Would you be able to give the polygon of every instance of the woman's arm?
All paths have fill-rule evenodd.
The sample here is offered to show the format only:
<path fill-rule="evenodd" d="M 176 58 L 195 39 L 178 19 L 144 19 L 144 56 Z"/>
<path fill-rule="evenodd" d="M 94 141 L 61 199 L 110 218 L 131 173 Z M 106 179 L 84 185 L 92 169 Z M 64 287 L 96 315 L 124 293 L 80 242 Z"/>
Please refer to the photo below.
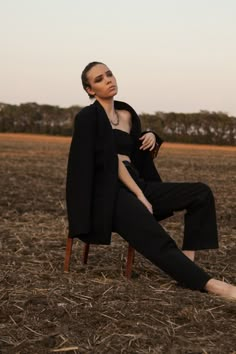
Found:
<path fill-rule="evenodd" d="M 136 183 L 129 173 L 127 169 L 124 164 L 120 158 L 118 158 L 118 164 L 119 162 L 118 169 L 118 176 L 120 180 L 124 183 L 131 192 L 135 194 L 138 199 L 144 204 L 151 214 L 152 212 L 153 214 L 152 206 L 146 198 L 143 193 L 139 186 Z"/>

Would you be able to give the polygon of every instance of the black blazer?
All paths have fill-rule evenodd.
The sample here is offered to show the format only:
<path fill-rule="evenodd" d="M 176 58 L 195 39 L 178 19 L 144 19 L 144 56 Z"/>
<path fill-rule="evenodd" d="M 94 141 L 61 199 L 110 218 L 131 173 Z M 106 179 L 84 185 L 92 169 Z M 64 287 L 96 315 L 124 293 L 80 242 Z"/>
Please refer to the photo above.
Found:
<path fill-rule="evenodd" d="M 100 244 L 109 244 L 111 240 L 113 211 L 116 198 L 118 182 L 118 159 L 115 147 L 112 128 L 108 119 L 105 111 L 97 100 L 92 104 L 82 109 L 75 117 L 74 128 L 69 154 L 67 171 L 66 194 L 67 209 L 69 225 L 69 237 L 78 237 L 85 242 Z M 138 116 L 131 106 L 123 102 L 115 101 L 115 108 L 130 111 L 132 118 L 132 124 L 131 135 L 135 138 L 136 146 L 131 160 L 139 171 L 141 176 L 146 180 L 161 181 L 160 177 L 154 165 L 150 152 L 139 150 L 141 142 L 138 138 L 142 135 L 140 120 Z M 158 144 L 161 145 L 162 139 L 156 135 Z"/>

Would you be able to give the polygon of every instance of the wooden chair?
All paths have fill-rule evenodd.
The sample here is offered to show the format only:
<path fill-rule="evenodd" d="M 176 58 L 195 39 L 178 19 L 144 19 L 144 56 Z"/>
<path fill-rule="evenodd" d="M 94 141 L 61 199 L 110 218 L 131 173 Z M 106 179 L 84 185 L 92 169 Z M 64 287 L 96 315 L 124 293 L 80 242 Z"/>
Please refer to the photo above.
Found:
<path fill-rule="evenodd" d="M 129 244 L 128 246 L 128 250 L 126 266 L 125 272 L 125 276 L 129 279 L 131 278 L 132 269 L 132 265 L 134 260 L 134 256 L 135 250 Z M 72 251 L 73 241 L 74 239 L 69 237 L 67 238 L 66 251 L 64 265 L 64 272 L 69 272 L 70 260 Z M 89 243 L 85 243 L 84 246 L 82 258 L 82 262 L 83 264 L 87 264 L 90 245 Z"/>
<path fill-rule="evenodd" d="M 128 243 L 128 248 L 127 259 L 126 264 L 125 275 L 129 280 L 131 277 L 132 271 L 132 267 L 134 260 L 135 251 L 133 247 L 131 247 Z M 72 250 L 73 240 L 74 239 L 69 237 L 67 238 L 66 251 L 64 265 L 64 272 L 69 272 L 70 261 Z M 82 262 L 83 264 L 87 264 L 90 245 L 89 243 L 85 243 L 84 246 L 82 258 Z M 157 156 L 160 146 L 161 145 L 156 144 L 155 148 L 151 151 L 151 155 L 154 160 Z"/>

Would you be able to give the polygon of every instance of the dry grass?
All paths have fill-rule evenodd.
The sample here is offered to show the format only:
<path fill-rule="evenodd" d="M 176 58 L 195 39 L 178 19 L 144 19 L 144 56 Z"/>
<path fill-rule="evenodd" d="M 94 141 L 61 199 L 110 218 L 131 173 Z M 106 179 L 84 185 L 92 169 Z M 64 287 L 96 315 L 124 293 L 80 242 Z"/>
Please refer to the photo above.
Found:
<path fill-rule="evenodd" d="M 5 134 L 0 134 L 0 167 L 1 171 L 0 188 L 1 192 L 0 207 L 0 253 L 1 257 L 0 288 L 0 353 L 40 354 L 45 353 L 113 354 L 118 353 L 144 354 L 148 353 L 175 354 L 236 354 L 236 305 L 216 297 L 180 288 L 162 272 L 140 256 L 136 254 L 133 279 L 129 283 L 123 276 L 127 246 L 119 236 L 115 234 L 111 246 L 95 246 L 91 249 L 88 266 L 81 266 L 81 243 L 77 242 L 74 247 L 70 274 L 63 274 L 63 264 L 67 226 L 65 206 L 65 176 L 67 156 L 70 138 Z M 236 165 L 235 156 L 236 148 L 216 148 L 200 146 L 164 144 L 157 161 L 162 177 L 166 180 L 181 181 L 185 180 L 206 182 L 212 187 L 216 200 L 221 247 L 218 251 L 199 252 L 197 262 L 217 278 L 236 283 L 235 261 L 236 257 L 235 198 Z M 183 214 L 178 214 L 163 223 L 180 245 L 183 228 Z"/>

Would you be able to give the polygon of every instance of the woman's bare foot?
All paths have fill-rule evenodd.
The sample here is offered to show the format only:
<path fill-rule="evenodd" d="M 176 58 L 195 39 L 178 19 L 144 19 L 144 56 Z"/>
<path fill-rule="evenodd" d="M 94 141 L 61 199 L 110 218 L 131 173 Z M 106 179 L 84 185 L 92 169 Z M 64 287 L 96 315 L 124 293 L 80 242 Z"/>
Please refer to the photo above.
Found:
<path fill-rule="evenodd" d="M 194 262 L 195 256 L 195 251 L 189 250 L 182 250 L 182 251 L 185 255 L 186 256 L 192 261 Z"/>
<path fill-rule="evenodd" d="M 233 300 L 236 300 L 236 286 L 214 279 L 210 279 L 205 286 L 205 289 L 210 293 L 221 296 L 222 297 Z"/>

